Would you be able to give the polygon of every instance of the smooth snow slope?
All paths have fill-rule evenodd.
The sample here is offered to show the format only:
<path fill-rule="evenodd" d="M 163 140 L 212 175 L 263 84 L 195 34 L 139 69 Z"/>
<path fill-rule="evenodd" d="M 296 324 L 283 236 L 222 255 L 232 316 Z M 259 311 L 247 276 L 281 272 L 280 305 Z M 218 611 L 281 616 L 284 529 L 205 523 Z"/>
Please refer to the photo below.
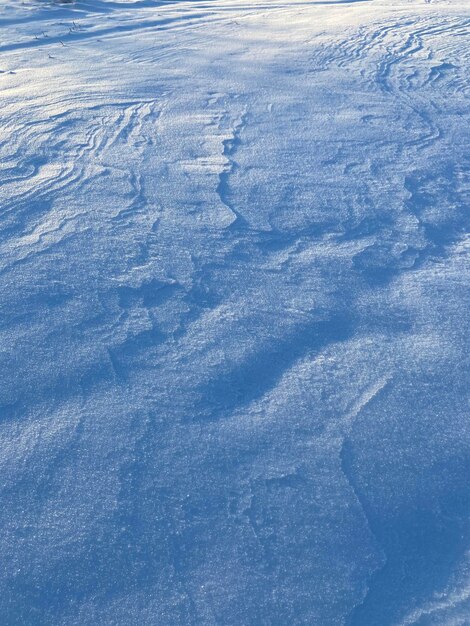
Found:
<path fill-rule="evenodd" d="M 469 2 L 217 0 L 167 3 L 94 0 L 66 5 L 35 1 L 0 1 L 1 132 L 0 137 L 0 503 L 0 623 L 6 626 L 185 625 L 264 626 L 445 626 L 470 624 L 469 443 L 469 105 L 470 9 Z"/>

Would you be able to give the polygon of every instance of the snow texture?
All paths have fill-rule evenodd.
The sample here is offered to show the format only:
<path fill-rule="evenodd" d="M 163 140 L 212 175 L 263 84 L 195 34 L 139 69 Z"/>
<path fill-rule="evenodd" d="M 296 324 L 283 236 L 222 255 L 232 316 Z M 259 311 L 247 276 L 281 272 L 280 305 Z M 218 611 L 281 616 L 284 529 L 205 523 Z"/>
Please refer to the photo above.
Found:
<path fill-rule="evenodd" d="M 470 4 L 463 0 L 197 0 L 180 2 L 81 0 L 71 3 L 0 0 L 0 492 L 0 622 L 6 626 L 410 626 L 470 625 L 469 428 L 470 201 Z"/>

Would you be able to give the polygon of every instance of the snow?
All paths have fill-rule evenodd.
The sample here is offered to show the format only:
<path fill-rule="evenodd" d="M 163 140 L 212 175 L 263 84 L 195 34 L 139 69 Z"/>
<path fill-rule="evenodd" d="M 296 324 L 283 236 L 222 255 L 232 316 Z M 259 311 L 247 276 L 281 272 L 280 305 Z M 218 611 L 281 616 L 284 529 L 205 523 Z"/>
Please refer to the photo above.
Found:
<path fill-rule="evenodd" d="M 443 626 L 470 623 L 469 586 L 469 255 L 469 109 L 470 5 L 463 1 L 378 0 L 362 1 L 198 0 L 178 2 L 82 0 L 69 4 L 32 0 L 0 0 L 1 119 L 0 148 L 0 550 L 0 616 L 6 626 L 185 625 Z"/>

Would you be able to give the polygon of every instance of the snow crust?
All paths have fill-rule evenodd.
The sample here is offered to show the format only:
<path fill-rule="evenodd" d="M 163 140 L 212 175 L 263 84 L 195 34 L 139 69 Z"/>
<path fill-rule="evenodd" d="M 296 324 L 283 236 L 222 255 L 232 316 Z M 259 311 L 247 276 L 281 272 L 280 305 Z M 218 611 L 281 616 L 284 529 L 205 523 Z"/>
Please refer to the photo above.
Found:
<path fill-rule="evenodd" d="M 0 491 L 0 621 L 7 626 L 61 625 L 438 626 L 470 624 L 469 522 L 469 107 L 470 5 L 466 2 L 293 0 L 79 1 L 72 3 L 0 1 Z"/>

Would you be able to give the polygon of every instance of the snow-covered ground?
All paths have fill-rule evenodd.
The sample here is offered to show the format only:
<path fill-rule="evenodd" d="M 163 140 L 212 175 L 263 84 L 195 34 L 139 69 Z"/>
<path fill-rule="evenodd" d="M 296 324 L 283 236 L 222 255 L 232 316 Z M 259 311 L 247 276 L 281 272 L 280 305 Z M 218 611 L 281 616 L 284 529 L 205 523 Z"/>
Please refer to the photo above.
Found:
<path fill-rule="evenodd" d="M 467 1 L 203 0 L 176 2 L 87 0 L 64 5 L 38 1 L 0 0 L 0 555 L 0 624 L 7 626 L 169 626 L 173 625 L 274 626 L 445 626 L 470 624 L 469 371 L 470 5 Z"/>

